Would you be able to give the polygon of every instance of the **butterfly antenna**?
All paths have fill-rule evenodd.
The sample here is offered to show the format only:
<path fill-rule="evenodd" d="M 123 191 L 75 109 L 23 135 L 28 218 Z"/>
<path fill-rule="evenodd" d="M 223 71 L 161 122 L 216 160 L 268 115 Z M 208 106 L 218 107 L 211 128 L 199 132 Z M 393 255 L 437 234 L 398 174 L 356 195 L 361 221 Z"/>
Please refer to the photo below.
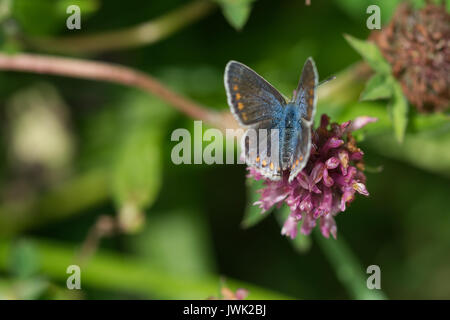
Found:
<path fill-rule="evenodd" d="M 336 79 L 336 76 L 331 76 L 326 79 L 320 82 L 317 86 L 317 87 L 322 85 L 332 80 Z"/>

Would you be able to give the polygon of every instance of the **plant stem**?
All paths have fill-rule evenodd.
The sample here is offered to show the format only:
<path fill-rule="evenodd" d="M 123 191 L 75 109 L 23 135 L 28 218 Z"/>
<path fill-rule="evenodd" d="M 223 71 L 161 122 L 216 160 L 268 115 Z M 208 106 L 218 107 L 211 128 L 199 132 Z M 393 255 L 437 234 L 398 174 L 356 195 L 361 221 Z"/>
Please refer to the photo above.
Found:
<path fill-rule="evenodd" d="M 72 58 L 63 58 L 59 57 L 34 54 L 25 54 L 7 55 L 0 52 L 0 70 L 22 71 L 43 74 L 48 74 L 111 82 L 133 87 L 138 88 L 155 95 L 174 106 L 178 110 L 195 119 L 199 119 L 211 124 L 220 126 L 221 122 L 219 114 L 204 107 L 174 92 L 165 86 L 156 79 L 139 71 L 126 67 L 103 62 L 98 62 Z"/>
<path fill-rule="evenodd" d="M 141 89 L 157 96 L 188 116 L 205 122 L 221 129 L 238 127 L 237 123 L 229 112 L 216 112 L 174 92 L 154 78 L 137 70 L 127 67 L 104 62 L 91 61 L 87 60 L 35 54 L 24 54 L 8 55 L 0 52 L 0 70 L 21 71 L 42 74 L 49 74 L 116 83 Z M 337 103 L 340 95 L 349 96 L 347 91 L 353 89 L 370 76 L 370 70 L 365 63 L 358 63 L 339 74 L 337 79 L 319 88 L 319 97 L 324 101 L 332 99 Z"/>
<path fill-rule="evenodd" d="M 386 299 L 386 297 L 381 290 L 371 290 L 367 288 L 366 282 L 369 275 L 365 274 L 358 260 L 354 255 L 340 234 L 337 240 L 324 238 L 317 229 L 312 233 L 314 233 L 316 240 L 335 271 L 337 277 L 344 286 L 349 292 L 353 298 L 363 300 Z"/>
<path fill-rule="evenodd" d="M 26 38 L 25 41 L 30 45 L 40 50 L 69 54 L 84 53 L 94 53 L 111 50 L 116 50 L 141 46 L 151 44 L 166 38 L 187 25 L 196 21 L 210 13 L 216 8 L 216 4 L 212 1 L 202 0 L 198 0 L 190 3 L 169 13 L 150 21 L 126 29 L 120 30 L 103 32 L 95 34 L 79 36 L 54 38 L 42 37 Z"/>
<path fill-rule="evenodd" d="M 206 299 L 210 296 L 217 296 L 221 277 L 214 275 L 205 275 L 201 277 L 191 277 L 181 276 L 162 270 L 133 258 L 111 253 L 98 252 L 88 263 L 81 268 L 82 279 L 81 284 L 82 288 L 93 287 L 98 289 L 131 292 L 140 294 L 147 298 L 180 299 Z M 40 269 L 42 273 L 57 281 L 65 282 L 69 276 L 66 272 L 67 267 L 75 263 L 75 247 L 39 240 L 30 240 L 39 253 Z M 250 291 L 249 299 L 292 299 L 292 298 L 257 286 L 227 278 L 227 284 L 233 289 L 244 288 Z M 12 248 L 12 241 L 1 241 L 0 246 L 0 269 L 5 270 L 8 264 L 8 259 Z"/>

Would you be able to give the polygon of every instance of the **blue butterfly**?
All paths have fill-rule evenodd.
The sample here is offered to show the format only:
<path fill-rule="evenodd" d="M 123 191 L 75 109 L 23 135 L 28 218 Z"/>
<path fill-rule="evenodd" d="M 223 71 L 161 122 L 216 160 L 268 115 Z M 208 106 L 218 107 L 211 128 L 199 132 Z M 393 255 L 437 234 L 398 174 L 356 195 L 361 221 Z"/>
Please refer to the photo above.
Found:
<path fill-rule="evenodd" d="M 314 60 L 310 57 L 305 62 L 297 88 L 294 92 L 292 100 L 287 99 L 270 84 L 253 70 L 241 63 L 231 60 L 226 66 L 224 80 L 229 106 L 233 114 L 242 127 L 254 130 L 247 130 L 243 140 L 243 148 L 246 163 L 255 168 L 266 177 L 272 180 L 280 180 L 284 171 L 289 170 L 289 182 L 291 182 L 305 166 L 309 157 L 311 145 L 311 133 L 316 106 L 317 97 L 318 75 Z"/>

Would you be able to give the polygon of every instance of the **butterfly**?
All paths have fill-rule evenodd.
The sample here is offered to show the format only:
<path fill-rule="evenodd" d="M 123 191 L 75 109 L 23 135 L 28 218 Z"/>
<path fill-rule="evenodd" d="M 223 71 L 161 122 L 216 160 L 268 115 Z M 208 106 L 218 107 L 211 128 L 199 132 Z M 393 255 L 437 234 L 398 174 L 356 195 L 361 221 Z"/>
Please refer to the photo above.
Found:
<path fill-rule="evenodd" d="M 241 126 L 247 129 L 242 141 L 246 165 L 256 168 L 263 176 L 272 180 L 280 180 L 284 172 L 289 171 L 289 183 L 293 180 L 305 166 L 309 158 L 311 146 L 311 134 L 316 107 L 317 97 L 318 75 L 314 60 L 310 57 L 305 62 L 298 85 L 290 101 L 286 98 L 267 81 L 250 68 L 243 64 L 232 60 L 226 65 L 224 79 L 228 102 L 232 113 Z"/>

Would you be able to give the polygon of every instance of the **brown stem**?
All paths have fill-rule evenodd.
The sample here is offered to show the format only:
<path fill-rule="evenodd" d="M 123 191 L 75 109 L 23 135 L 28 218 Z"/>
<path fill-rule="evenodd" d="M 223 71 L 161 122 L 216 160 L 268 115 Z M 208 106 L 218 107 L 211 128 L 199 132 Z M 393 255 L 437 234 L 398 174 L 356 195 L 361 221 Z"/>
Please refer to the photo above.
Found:
<path fill-rule="evenodd" d="M 90 257 L 92 257 L 97 250 L 99 246 L 101 239 L 104 237 L 113 235 L 114 233 L 118 231 L 117 224 L 116 220 L 112 217 L 107 215 L 101 215 L 98 219 L 94 225 L 90 229 L 87 236 L 83 242 L 82 246 L 77 254 L 76 261 L 81 265 L 88 261 Z"/>
<path fill-rule="evenodd" d="M 221 129 L 238 127 L 237 123 L 229 111 L 217 112 L 212 110 L 174 92 L 152 77 L 136 70 L 126 67 L 103 62 L 97 62 L 71 58 L 65 58 L 33 54 L 27 54 L 7 55 L 0 52 L 0 70 L 8 70 L 57 75 L 111 82 L 138 88 L 157 96 L 188 116 L 205 122 Z M 370 76 L 371 71 L 366 63 L 360 62 L 337 75 L 337 79 L 319 88 L 319 97 L 321 101 L 332 99 L 335 103 L 342 102 L 348 99 L 348 91 L 356 88 Z"/>
<path fill-rule="evenodd" d="M 43 74 L 49 74 L 112 82 L 141 89 L 155 95 L 174 106 L 178 110 L 195 119 L 202 120 L 212 125 L 217 125 L 221 127 L 221 120 L 219 114 L 193 101 L 174 92 L 165 86 L 156 79 L 139 71 L 126 67 L 103 62 L 86 61 L 81 59 L 56 57 L 33 54 L 27 54 L 7 55 L 0 52 L 0 70 L 22 71 Z"/>

